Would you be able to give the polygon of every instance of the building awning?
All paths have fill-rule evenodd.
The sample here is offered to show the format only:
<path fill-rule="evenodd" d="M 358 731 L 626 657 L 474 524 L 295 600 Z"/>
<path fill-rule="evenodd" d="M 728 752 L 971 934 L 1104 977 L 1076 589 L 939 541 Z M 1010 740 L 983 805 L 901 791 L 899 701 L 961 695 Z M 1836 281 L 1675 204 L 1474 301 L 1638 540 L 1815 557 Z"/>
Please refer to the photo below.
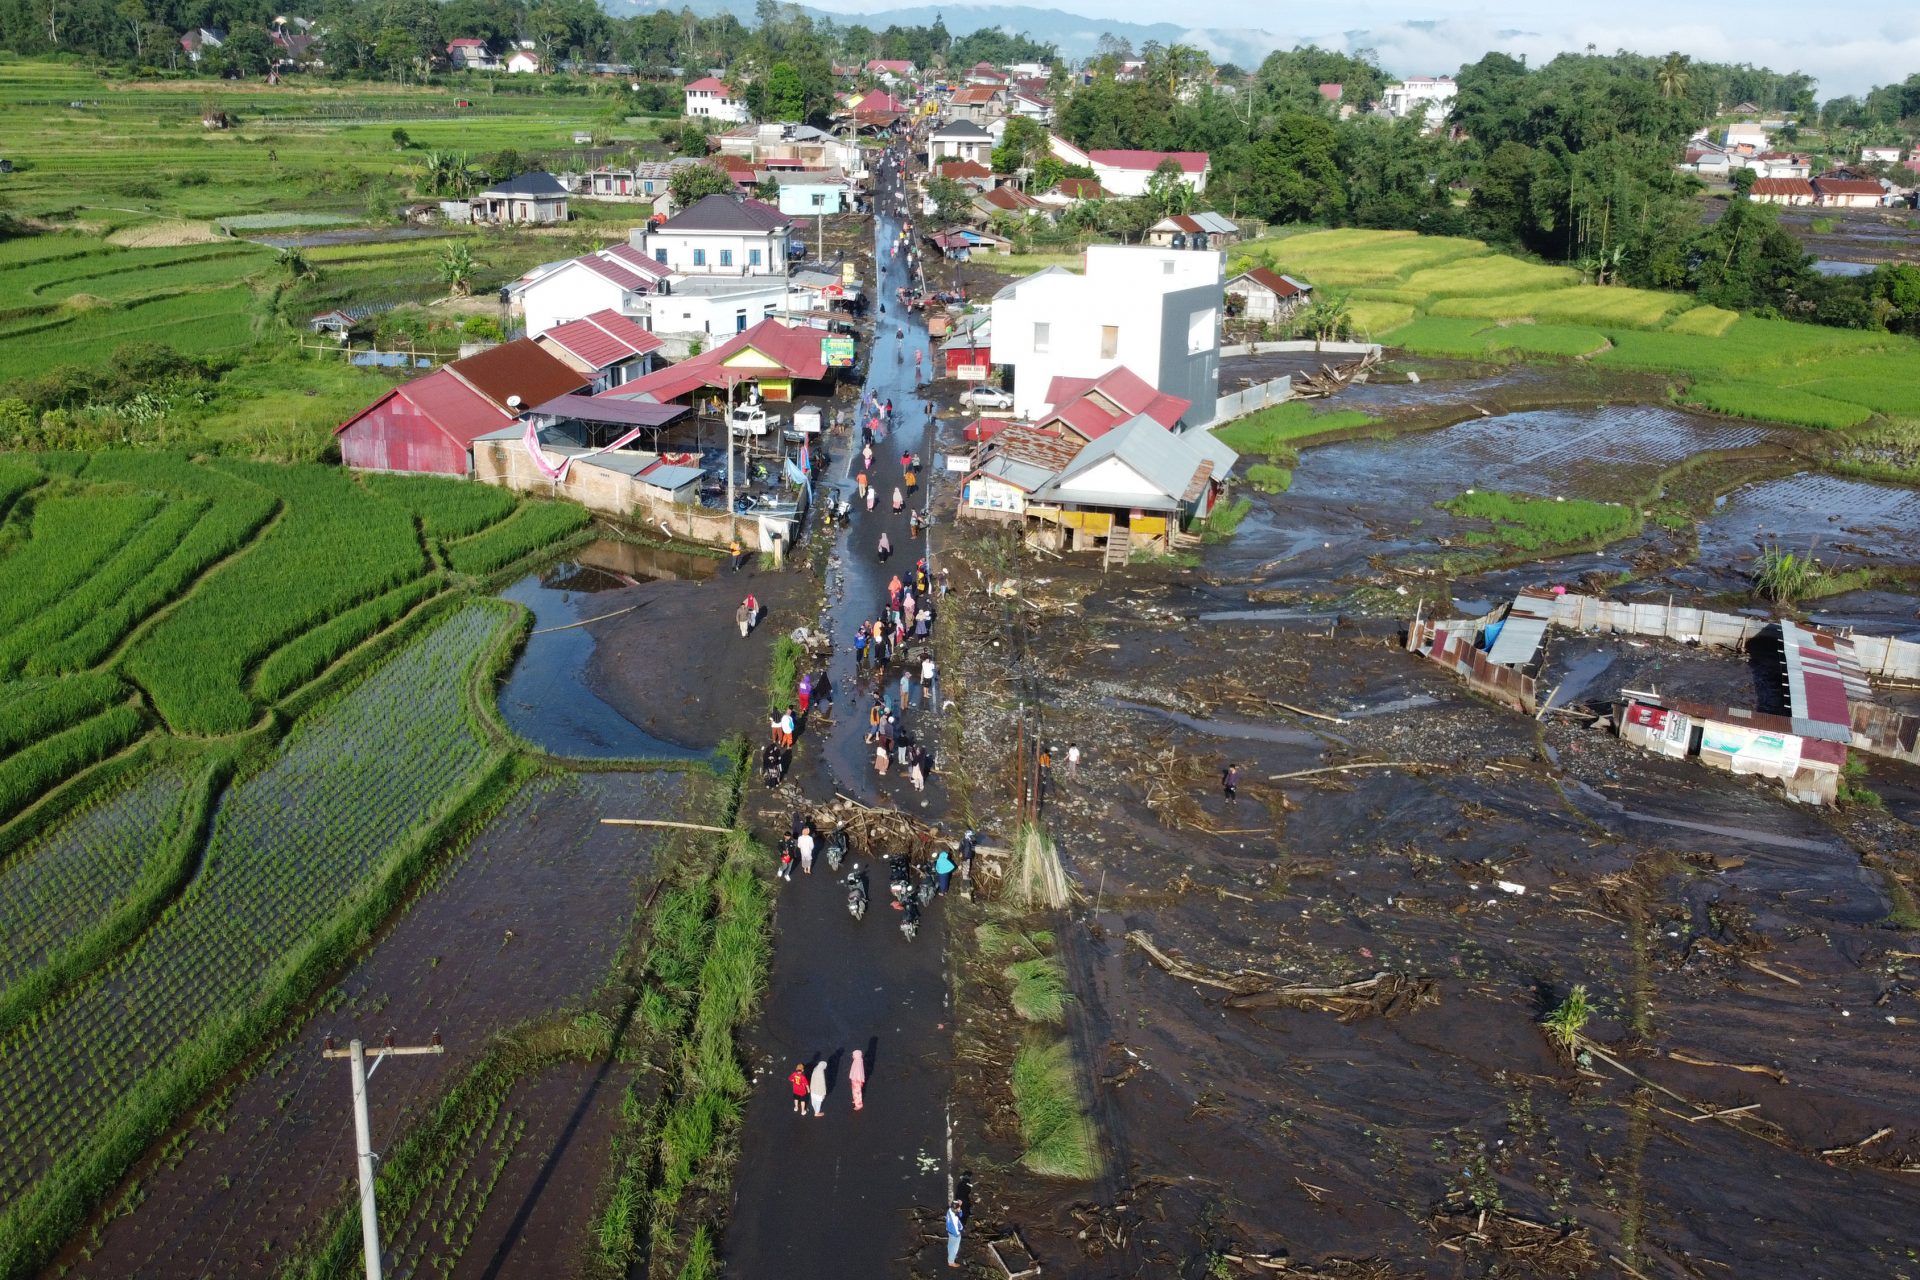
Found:
<path fill-rule="evenodd" d="M 588 423 L 655 428 L 664 427 L 688 412 L 686 406 L 619 397 L 617 393 L 598 396 L 568 394 L 553 398 L 529 411 L 538 415 L 571 419 Z"/>

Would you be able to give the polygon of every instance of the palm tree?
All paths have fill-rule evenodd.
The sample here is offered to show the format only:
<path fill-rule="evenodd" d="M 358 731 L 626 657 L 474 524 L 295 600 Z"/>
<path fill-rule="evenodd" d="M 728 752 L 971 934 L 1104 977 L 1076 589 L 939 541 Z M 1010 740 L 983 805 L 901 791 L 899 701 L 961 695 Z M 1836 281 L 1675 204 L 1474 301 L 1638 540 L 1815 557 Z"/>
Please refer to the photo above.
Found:
<path fill-rule="evenodd" d="M 440 253 L 437 262 L 437 274 L 439 279 L 448 285 L 450 297 L 466 297 L 472 294 L 472 278 L 480 264 L 466 241 L 456 241 Z"/>
<path fill-rule="evenodd" d="M 1690 57 L 1676 51 L 1668 53 L 1654 73 L 1662 99 L 1675 99 L 1685 95 L 1690 79 Z"/>

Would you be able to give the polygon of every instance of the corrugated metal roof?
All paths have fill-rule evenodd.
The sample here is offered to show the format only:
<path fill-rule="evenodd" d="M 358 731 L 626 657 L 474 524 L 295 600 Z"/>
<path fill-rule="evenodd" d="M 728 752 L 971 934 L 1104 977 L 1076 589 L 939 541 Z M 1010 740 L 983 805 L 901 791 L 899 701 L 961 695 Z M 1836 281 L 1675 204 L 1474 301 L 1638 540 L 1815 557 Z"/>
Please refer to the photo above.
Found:
<path fill-rule="evenodd" d="M 1851 698 L 1866 699 L 1871 690 L 1854 657 L 1852 642 L 1846 638 L 1810 630 L 1790 620 L 1782 620 L 1781 629 L 1789 703 L 1794 731 L 1806 737 L 1842 743 L 1851 742 Z"/>
<path fill-rule="evenodd" d="M 560 396 L 536 406 L 531 412 L 539 415 L 572 419 L 583 422 L 626 426 L 661 427 L 684 415 L 689 410 L 684 406 L 630 398 L 621 398 L 613 394 L 594 396 L 570 394 Z"/>
<path fill-rule="evenodd" d="M 451 363 L 445 369 L 502 409 L 509 409 L 509 398 L 519 397 L 521 409 L 550 400 L 559 395 L 578 390 L 584 385 L 583 376 L 541 348 L 533 340 L 521 338 Z"/>
<path fill-rule="evenodd" d="M 1173 506 L 1189 491 L 1197 471 L 1212 469 L 1203 455 L 1150 417 L 1142 413 L 1108 431 L 1085 446 L 1047 489 L 1045 497 L 1057 494 L 1063 500 L 1095 504 L 1161 508 Z M 1119 496 L 1122 500 L 1108 501 L 1117 495 L 1073 489 L 1074 481 L 1108 459 L 1118 460 L 1160 492 L 1164 501 L 1136 494 Z"/>
<path fill-rule="evenodd" d="M 444 435 L 463 444 L 469 444 L 498 427 L 510 417 L 504 409 L 480 395 L 443 368 L 425 376 L 406 383 L 336 428 L 336 435 L 391 398 L 401 398 Z"/>
<path fill-rule="evenodd" d="M 597 370 L 605 369 L 614 364 L 650 353 L 663 345 L 662 340 L 644 329 L 634 321 L 610 309 L 604 309 L 579 320 L 558 326 L 540 335 L 536 342 L 554 343 Z"/>
<path fill-rule="evenodd" d="M 1509 609 L 1500 631 L 1486 655 L 1493 664 L 1521 668 L 1530 665 L 1538 654 L 1553 613 L 1550 599 L 1543 603 L 1540 597 L 1522 591 Z"/>

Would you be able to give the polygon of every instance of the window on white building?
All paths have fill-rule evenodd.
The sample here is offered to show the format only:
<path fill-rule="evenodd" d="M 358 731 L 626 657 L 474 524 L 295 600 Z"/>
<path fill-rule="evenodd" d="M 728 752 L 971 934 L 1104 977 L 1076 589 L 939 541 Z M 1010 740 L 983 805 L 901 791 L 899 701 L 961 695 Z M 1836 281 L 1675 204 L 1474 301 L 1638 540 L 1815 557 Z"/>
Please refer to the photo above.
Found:
<path fill-rule="evenodd" d="M 733 255 L 731 250 L 725 249 L 719 251 L 719 265 L 723 267 L 729 267 L 733 265 L 732 259 Z"/>
<path fill-rule="evenodd" d="M 751 266 L 757 267 L 762 264 L 763 256 L 762 250 L 756 248 L 749 250 L 749 262 Z"/>
<path fill-rule="evenodd" d="M 1033 328 L 1033 350 L 1037 353 L 1047 353 L 1050 349 L 1050 322 L 1035 322 Z"/>
<path fill-rule="evenodd" d="M 1171 259 L 1164 259 L 1162 262 L 1163 275 L 1170 275 L 1174 274 L 1175 268 L 1175 262 Z"/>
<path fill-rule="evenodd" d="M 1111 325 L 1101 327 L 1100 352 L 1100 359 L 1112 359 L 1117 356 L 1118 336 L 1118 326 Z"/>
<path fill-rule="evenodd" d="M 701 267 L 705 265 L 706 254 L 704 249 L 693 249 L 693 265 L 697 267 Z"/>

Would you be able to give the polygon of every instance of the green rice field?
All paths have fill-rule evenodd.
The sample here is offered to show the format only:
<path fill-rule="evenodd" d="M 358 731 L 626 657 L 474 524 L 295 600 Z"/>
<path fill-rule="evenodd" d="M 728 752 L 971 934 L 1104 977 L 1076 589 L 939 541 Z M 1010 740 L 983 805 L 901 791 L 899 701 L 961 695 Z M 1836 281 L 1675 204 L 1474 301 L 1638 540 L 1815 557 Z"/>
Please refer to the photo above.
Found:
<path fill-rule="evenodd" d="M 1880 416 L 1891 420 L 1920 419 L 1920 341 L 1902 336 L 1757 318 L 1695 303 L 1687 294 L 1585 284 L 1569 269 L 1525 262 L 1464 239 L 1348 229 L 1290 235 L 1242 244 L 1233 267 L 1260 261 L 1309 281 L 1325 293 L 1346 296 L 1355 325 L 1368 336 L 1412 354 L 1487 361 L 1545 358 L 1590 360 L 1600 366 L 1672 376 L 1678 401 L 1713 412 L 1816 429 L 1843 429 Z"/>

